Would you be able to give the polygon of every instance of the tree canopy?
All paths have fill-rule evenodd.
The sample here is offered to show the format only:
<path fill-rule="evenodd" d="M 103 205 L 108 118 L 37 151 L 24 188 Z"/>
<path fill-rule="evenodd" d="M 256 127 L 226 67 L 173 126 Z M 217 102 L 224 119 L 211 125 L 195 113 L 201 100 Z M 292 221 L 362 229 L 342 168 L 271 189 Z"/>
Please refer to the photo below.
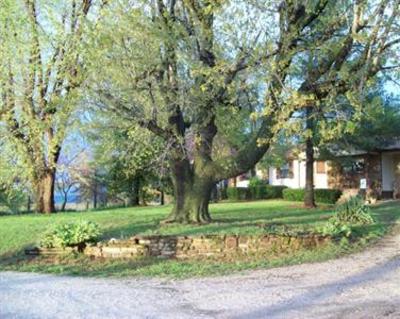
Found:
<path fill-rule="evenodd" d="M 88 1 L 5 0 L 0 5 L 0 38 L 4 43 L 0 49 L 0 111 L 3 131 L 8 140 L 16 145 L 21 157 L 30 168 L 32 185 L 35 189 L 39 210 L 52 212 L 54 204 L 39 198 L 50 198 L 54 184 L 55 169 L 72 112 L 83 110 L 88 104 L 107 114 L 118 124 L 110 135 L 114 151 L 121 165 L 116 171 L 130 169 L 133 162 L 140 168 L 157 158 L 166 161 L 172 181 L 175 199 L 174 207 L 167 221 L 176 222 L 211 222 L 208 206 L 212 189 L 217 182 L 246 172 L 261 160 L 292 122 L 293 116 L 306 110 L 316 117 L 320 114 L 349 115 L 337 126 L 327 121 L 320 131 L 328 135 L 338 130 L 351 131 L 365 110 L 368 90 L 381 75 L 396 72 L 399 55 L 399 0 L 385 0 L 299 0 L 220 0 Z M 149 159 L 147 150 L 160 147 Z M 128 153 L 127 140 L 137 151 Z M 133 132 L 135 139 L 125 138 Z M 127 151 L 130 160 L 123 160 Z M 148 144 L 141 148 L 140 140 Z"/>
<path fill-rule="evenodd" d="M 333 110 L 339 107 L 338 96 L 348 101 L 358 113 L 362 110 L 365 90 L 377 74 L 392 64 L 396 57 L 399 3 L 391 1 L 209 1 L 205 0 L 191 1 L 153 1 L 121 2 L 111 5 L 99 30 L 94 57 L 95 83 L 94 90 L 98 95 L 98 104 L 114 111 L 138 126 L 148 130 L 165 141 L 174 184 L 176 202 L 171 221 L 209 222 L 208 202 L 212 185 L 217 181 L 246 172 L 262 158 L 279 132 L 295 112 L 311 105 L 317 110 Z M 232 132 L 232 128 L 243 132 L 247 139 L 239 146 L 233 144 L 230 154 L 218 157 L 214 143 L 216 137 Z M 251 111 L 243 104 L 243 92 L 250 92 L 250 88 L 255 89 L 256 107 Z M 251 131 L 251 123 L 256 123 Z"/>

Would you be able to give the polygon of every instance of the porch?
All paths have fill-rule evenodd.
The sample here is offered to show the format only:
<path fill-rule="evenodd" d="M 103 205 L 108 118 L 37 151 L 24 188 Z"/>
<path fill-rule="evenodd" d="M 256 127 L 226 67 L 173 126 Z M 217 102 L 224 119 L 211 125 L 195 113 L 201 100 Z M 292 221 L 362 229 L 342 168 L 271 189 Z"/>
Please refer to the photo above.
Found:
<path fill-rule="evenodd" d="M 400 151 L 392 151 L 388 152 L 383 152 L 381 157 L 382 173 L 382 197 L 387 198 L 400 198 Z"/>

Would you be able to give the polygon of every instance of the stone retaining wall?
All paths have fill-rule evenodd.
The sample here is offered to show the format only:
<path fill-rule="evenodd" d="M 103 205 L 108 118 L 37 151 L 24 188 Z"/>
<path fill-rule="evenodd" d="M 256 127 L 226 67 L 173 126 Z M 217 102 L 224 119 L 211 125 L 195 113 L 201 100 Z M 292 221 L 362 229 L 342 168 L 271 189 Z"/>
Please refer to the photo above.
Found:
<path fill-rule="evenodd" d="M 168 236 L 133 237 L 129 240 L 112 240 L 106 243 L 99 243 L 97 246 L 87 247 L 84 252 L 87 256 L 106 258 L 125 258 L 146 257 L 169 258 L 176 258 L 180 259 L 212 256 L 221 257 L 234 254 L 254 255 L 270 253 L 277 254 L 291 252 L 303 249 L 312 249 L 320 246 L 325 245 L 331 241 L 330 237 L 315 235 L 294 236 L 274 235 L 248 236 L 244 235 L 234 236 L 213 236 L 192 237 Z"/>

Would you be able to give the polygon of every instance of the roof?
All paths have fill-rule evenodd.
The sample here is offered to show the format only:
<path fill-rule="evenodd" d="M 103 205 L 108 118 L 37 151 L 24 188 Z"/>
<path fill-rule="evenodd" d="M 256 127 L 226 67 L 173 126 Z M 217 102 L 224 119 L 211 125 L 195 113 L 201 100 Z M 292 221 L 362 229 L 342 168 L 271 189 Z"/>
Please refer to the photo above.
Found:
<path fill-rule="evenodd" d="M 381 147 L 368 150 L 357 149 L 353 147 L 348 149 L 344 149 L 332 148 L 331 150 L 332 154 L 339 157 L 344 156 L 353 156 L 369 154 L 373 153 L 377 153 L 393 151 L 400 151 L 400 138 L 392 143 L 385 145 L 383 144 Z"/>

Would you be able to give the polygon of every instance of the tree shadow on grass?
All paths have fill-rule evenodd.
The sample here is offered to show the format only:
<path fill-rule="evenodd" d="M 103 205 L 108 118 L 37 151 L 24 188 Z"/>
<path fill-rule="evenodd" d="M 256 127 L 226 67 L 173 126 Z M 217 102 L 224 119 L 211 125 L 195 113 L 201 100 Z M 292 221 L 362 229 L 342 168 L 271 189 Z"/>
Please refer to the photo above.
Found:
<path fill-rule="evenodd" d="M 232 222 L 249 221 L 249 219 L 262 219 L 267 221 L 274 219 L 280 219 L 293 218 L 308 217 L 313 216 L 317 220 L 321 216 L 328 215 L 332 215 L 331 211 L 311 210 L 310 211 L 304 210 L 299 211 L 299 210 L 280 211 L 260 212 L 254 212 L 254 210 L 249 209 L 250 216 L 246 215 L 246 211 L 240 210 L 235 210 L 229 211 L 229 214 L 239 213 L 233 216 L 221 217 L 225 215 L 224 213 L 215 214 L 214 222 L 226 222 L 224 223 Z"/>
<path fill-rule="evenodd" d="M 268 216 L 260 214 L 252 214 L 252 216 L 248 216 L 244 213 L 240 216 L 228 216 L 220 218 L 225 214 L 217 214 L 212 223 L 203 225 L 188 225 L 172 224 L 160 226 L 158 219 L 151 222 L 121 226 L 109 229 L 104 234 L 104 239 L 108 239 L 112 237 L 119 238 L 129 238 L 135 235 L 142 234 L 163 234 L 181 236 L 212 234 L 246 233 L 246 228 L 252 231 L 256 228 L 260 229 L 260 233 L 267 226 L 273 224 L 286 225 L 304 225 L 311 224 L 325 220 L 332 215 L 329 211 L 320 212 L 322 211 L 290 211 L 288 212 L 273 212 Z"/>
<path fill-rule="evenodd" d="M 125 239 L 144 232 L 149 231 L 155 230 L 159 228 L 159 224 L 158 220 L 153 222 L 139 223 L 134 223 L 122 226 L 119 226 L 106 229 L 103 233 L 102 237 L 103 241 L 105 239 L 115 238 L 119 239 L 121 238 Z"/>

